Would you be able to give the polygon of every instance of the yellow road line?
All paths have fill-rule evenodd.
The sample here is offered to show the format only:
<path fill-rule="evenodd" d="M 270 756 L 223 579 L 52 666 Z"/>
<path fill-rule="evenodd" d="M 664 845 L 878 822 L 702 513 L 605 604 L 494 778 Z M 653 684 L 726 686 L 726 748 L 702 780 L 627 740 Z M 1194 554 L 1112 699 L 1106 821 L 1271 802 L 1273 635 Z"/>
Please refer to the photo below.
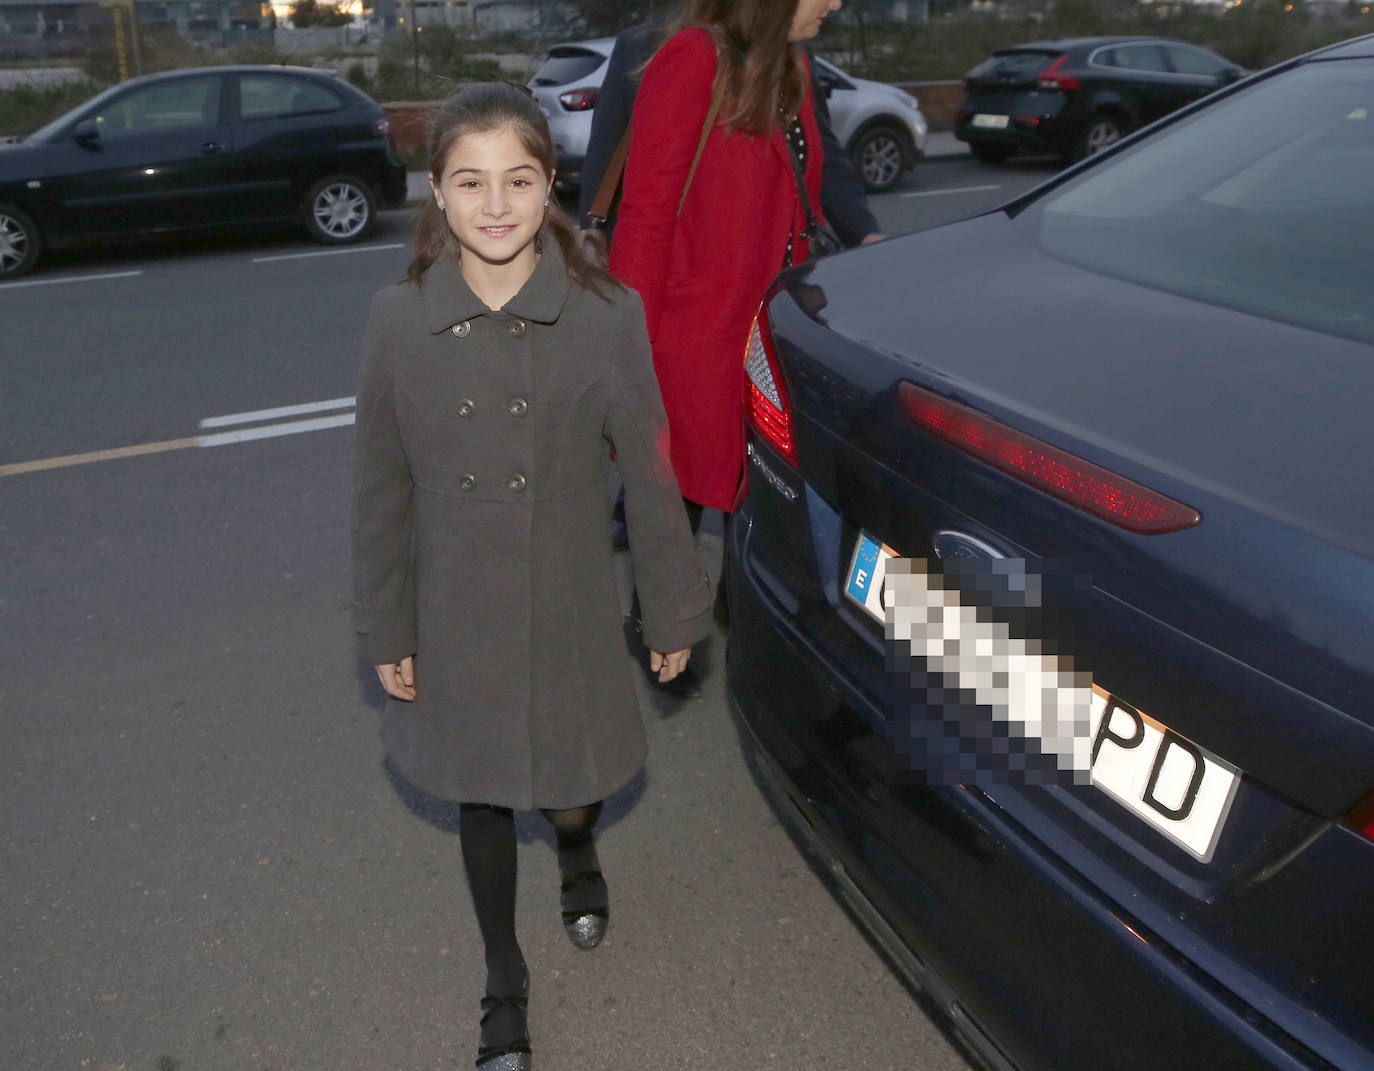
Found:
<path fill-rule="evenodd" d="M 9 476 L 64 467 L 194 447 L 199 444 L 199 436 L 98 451 L 54 457 L 25 462 L 0 465 L 0 478 Z"/>

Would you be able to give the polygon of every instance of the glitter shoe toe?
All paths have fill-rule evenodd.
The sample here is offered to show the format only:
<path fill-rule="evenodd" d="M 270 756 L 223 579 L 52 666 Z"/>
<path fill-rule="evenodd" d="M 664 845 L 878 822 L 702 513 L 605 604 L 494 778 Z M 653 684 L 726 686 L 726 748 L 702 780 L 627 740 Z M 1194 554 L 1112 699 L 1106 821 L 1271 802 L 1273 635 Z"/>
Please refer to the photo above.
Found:
<path fill-rule="evenodd" d="M 565 906 L 562 912 L 564 928 L 574 946 L 582 950 L 589 950 L 601 944 L 610 923 L 608 908 L 604 906 L 579 909 L 570 909 Z M 600 871 L 564 871 L 561 890 L 564 906 L 568 901 L 568 895 L 571 890 L 600 885 L 604 901 L 605 880 Z"/>

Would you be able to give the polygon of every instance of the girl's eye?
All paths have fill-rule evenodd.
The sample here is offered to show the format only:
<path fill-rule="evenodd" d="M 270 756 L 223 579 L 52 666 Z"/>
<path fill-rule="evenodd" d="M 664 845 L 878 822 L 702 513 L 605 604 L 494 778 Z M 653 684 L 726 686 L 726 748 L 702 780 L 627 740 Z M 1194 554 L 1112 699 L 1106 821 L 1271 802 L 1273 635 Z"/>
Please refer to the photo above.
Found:
<path fill-rule="evenodd" d="M 479 188 L 479 183 L 475 180 L 470 179 L 460 183 L 460 188 L 466 190 L 471 190 Z"/>
<path fill-rule="evenodd" d="M 528 179 L 518 178 L 512 181 L 512 186 L 518 189 L 523 189 L 531 185 Z"/>

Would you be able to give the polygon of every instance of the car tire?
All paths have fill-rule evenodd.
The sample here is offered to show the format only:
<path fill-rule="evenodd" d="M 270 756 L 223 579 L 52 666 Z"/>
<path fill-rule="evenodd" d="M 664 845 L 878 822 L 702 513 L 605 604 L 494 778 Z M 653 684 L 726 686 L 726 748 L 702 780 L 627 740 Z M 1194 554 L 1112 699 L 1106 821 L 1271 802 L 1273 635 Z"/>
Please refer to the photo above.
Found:
<path fill-rule="evenodd" d="M 974 156 L 980 161 L 986 163 L 1000 163 L 1006 160 L 1011 154 L 1011 149 L 1006 146 L 981 143 L 971 143 L 970 148 Z"/>
<path fill-rule="evenodd" d="M 1098 113 L 1091 117 L 1080 135 L 1075 147 L 1074 158 L 1079 161 L 1114 144 L 1127 134 L 1128 128 L 1119 116 L 1108 113 Z"/>
<path fill-rule="evenodd" d="M 334 175 L 321 180 L 313 185 L 306 195 L 303 205 L 303 216 L 305 227 L 313 238 L 327 244 L 344 244 L 362 239 L 371 231 L 376 222 L 377 210 L 374 195 L 367 183 L 352 175 Z"/>
<path fill-rule="evenodd" d="M 905 169 L 905 162 L 908 157 L 903 140 L 899 134 L 890 127 L 875 126 L 861 132 L 852 144 L 850 155 L 856 169 L 868 193 L 880 193 L 889 191 L 898 183 Z"/>
<path fill-rule="evenodd" d="M 0 203 L 0 280 L 21 276 L 31 270 L 37 262 L 42 250 L 42 237 L 36 223 L 26 212 L 13 205 Z"/>

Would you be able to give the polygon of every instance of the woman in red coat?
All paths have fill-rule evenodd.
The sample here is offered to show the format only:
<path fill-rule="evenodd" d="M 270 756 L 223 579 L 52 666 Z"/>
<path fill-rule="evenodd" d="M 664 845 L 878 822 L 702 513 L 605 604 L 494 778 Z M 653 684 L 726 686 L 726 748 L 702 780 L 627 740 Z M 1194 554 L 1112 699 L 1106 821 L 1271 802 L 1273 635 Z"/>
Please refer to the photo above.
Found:
<path fill-rule="evenodd" d="M 770 280 L 785 266 L 807 258 L 806 218 L 793 171 L 793 153 L 801 164 L 810 202 L 818 216 L 822 162 L 807 60 L 798 43 L 815 35 L 827 13 L 840 8 L 840 0 L 695 0 L 645 70 L 632 121 L 631 147 L 610 261 L 612 273 L 638 291 L 644 303 L 655 366 L 669 420 L 673 466 L 695 527 L 702 506 L 731 510 L 743 466 L 742 392 L 744 355 L 750 327 Z M 720 106 L 689 187 L 687 183 L 714 93 Z"/>

